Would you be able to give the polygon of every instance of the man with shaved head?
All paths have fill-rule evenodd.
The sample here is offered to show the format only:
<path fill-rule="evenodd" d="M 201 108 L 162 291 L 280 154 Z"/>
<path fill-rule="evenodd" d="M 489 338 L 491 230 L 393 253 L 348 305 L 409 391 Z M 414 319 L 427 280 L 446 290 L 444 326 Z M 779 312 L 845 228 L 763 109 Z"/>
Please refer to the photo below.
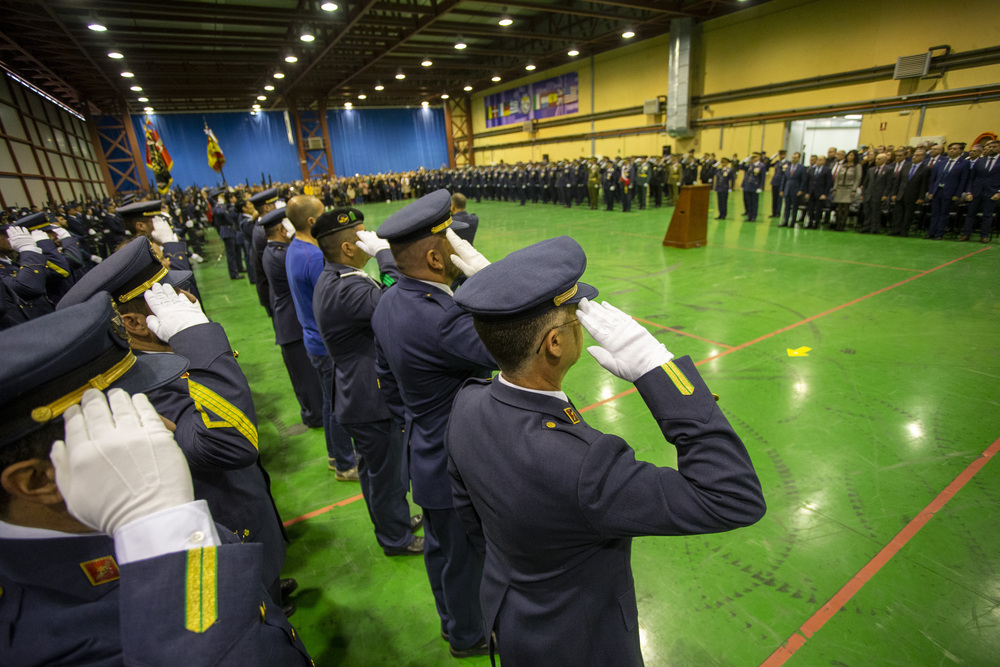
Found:
<path fill-rule="evenodd" d="M 320 199 L 309 195 L 299 195 L 290 199 L 285 209 L 287 217 L 295 229 L 295 235 L 287 249 L 285 265 L 289 287 L 298 319 L 302 326 L 304 346 L 312 364 L 320 375 L 323 397 L 323 422 L 326 439 L 329 468 L 335 471 L 337 481 L 355 481 L 359 479 L 356 458 L 350 436 L 336 419 L 333 409 L 335 369 L 319 331 L 313 309 L 313 295 L 315 286 L 322 272 L 325 260 L 316 240 L 311 234 L 310 230 L 325 209 Z"/>

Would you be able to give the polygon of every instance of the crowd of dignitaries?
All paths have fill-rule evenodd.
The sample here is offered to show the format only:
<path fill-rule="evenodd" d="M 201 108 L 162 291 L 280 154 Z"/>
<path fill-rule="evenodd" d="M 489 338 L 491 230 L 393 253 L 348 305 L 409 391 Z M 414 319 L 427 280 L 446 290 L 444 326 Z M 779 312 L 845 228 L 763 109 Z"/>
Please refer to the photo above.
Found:
<path fill-rule="evenodd" d="M 230 192 L 208 192 L 202 211 L 239 232 L 263 311 L 271 320 L 306 426 L 323 427 L 334 479 L 360 483 L 376 541 L 387 556 L 422 556 L 443 639 L 456 659 L 499 652 L 505 664 L 642 665 L 629 553 L 631 536 L 710 533 L 752 524 L 764 514 L 763 494 L 746 450 L 687 357 L 676 360 L 665 347 L 613 306 L 591 302 L 598 290 L 579 281 L 587 263 L 581 247 L 568 237 L 541 242 L 493 264 L 473 247 L 478 218 L 465 212 L 465 196 L 435 189 L 387 218 L 374 234 L 357 207 L 326 208 L 317 196 L 261 189 L 244 193 L 246 206 L 225 207 Z M 281 578 L 287 539 L 258 452 L 257 417 L 250 390 L 225 331 L 201 307 L 185 247 L 163 201 L 150 199 L 117 208 L 127 235 L 120 247 L 71 281 L 47 311 L 0 332 L 0 343 L 15 361 L 1 370 L 0 404 L 8 418 L 0 429 L 0 608 L 16 599 L 19 613 L 4 615 L 3 664 L 109 663 L 308 664 L 308 655 L 289 623 L 297 581 Z M 582 353 L 584 327 L 598 343 L 588 351 L 609 371 L 637 385 L 663 435 L 679 449 L 677 470 L 637 461 L 625 441 L 589 428 L 561 389 L 561 380 Z M 20 253 L 40 256 L 19 271 L 50 272 L 31 219 L 10 235 Z M 533 632 L 539 618 L 549 619 L 547 633 Z M 410 515 L 407 490 L 423 514 Z M 378 279 L 364 268 L 374 258 Z"/>

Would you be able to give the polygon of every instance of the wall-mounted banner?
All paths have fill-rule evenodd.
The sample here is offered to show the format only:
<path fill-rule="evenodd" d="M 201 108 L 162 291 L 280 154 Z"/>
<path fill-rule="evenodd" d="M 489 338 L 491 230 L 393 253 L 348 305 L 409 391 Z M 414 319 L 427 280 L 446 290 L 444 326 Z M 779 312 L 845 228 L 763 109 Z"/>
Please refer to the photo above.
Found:
<path fill-rule="evenodd" d="M 577 113 L 579 94 L 577 72 L 571 72 L 566 74 L 528 84 L 485 97 L 486 124 L 488 128 L 538 119 Z"/>

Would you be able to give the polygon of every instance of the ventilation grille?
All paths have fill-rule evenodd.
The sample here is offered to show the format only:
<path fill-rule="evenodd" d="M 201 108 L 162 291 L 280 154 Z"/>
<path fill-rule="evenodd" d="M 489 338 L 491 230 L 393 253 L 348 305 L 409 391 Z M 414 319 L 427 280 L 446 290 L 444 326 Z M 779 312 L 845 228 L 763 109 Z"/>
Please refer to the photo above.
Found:
<path fill-rule="evenodd" d="M 321 150 L 324 148 L 323 137 L 309 137 L 306 141 L 306 150 Z"/>
<path fill-rule="evenodd" d="M 893 76 L 893 80 L 922 77 L 928 75 L 931 59 L 931 52 L 908 56 L 898 57 Z"/>

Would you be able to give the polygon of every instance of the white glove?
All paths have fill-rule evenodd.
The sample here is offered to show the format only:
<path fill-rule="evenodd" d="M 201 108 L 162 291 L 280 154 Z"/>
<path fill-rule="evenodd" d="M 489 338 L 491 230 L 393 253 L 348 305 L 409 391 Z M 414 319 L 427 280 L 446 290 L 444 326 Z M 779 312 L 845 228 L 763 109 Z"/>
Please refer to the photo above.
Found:
<path fill-rule="evenodd" d="M 606 302 L 599 304 L 584 299 L 578 304 L 577 317 L 581 324 L 600 345 L 588 347 L 588 352 L 607 370 L 621 379 L 634 382 L 646 373 L 671 360 L 674 356 L 654 336 L 628 315 Z"/>
<path fill-rule="evenodd" d="M 451 260 L 459 270 L 468 277 L 470 277 L 490 264 L 486 258 L 468 242 L 458 236 L 450 227 L 445 233 L 446 237 L 456 254 L 451 254 Z"/>
<path fill-rule="evenodd" d="M 363 252 L 373 257 L 379 252 L 390 248 L 389 242 L 379 237 L 375 231 L 360 230 L 357 232 L 358 240 L 356 244 Z"/>
<path fill-rule="evenodd" d="M 56 475 L 56 482 L 70 513 L 85 525 L 113 536 L 117 530 L 134 521 L 193 500 L 193 488 L 187 461 L 154 408 L 143 393 L 131 397 L 123 390 L 111 389 L 106 396 L 96 389 L 87 389 L 80 404 L 71 406 L 65 411 L 65 441 L 54 442 L 50 456 Z"/>
<path fill-rule="evenodd" d="M 194 223 L 192 220 L 188 220 L 185 224 L 186 228 L 190 229 L 194 227 Z"/>
<path fill-rule="evenodd" d="M 90 260 L 95 264 L 100 264 L 103 260 L 104 259 L 99 256 L 95 255 L 90 255 Z"/>
<path fill-rule="evenodd" d="M 284 218 L 281 223 L 287 234 L 287 238 L 293 238 L 295 235 L 295 229 L 291 222 L 286 218 Z"/>
<path fill-rule="evenodd" d="M 11 247 L 16 251 L 20 253 L 27 251 L 42 253 L 32 236 L 24 227 L 12 226 L 7 229 L 7 234 Z"/>
<path fill-rule="evenodd" d="M 169 242 L 175 242 L 179 240 L 170 225 L 165 219 L 159 216 L 156 216 L 152 218 L 153 229 L 151 233 L 153 239 L 162 245 Z"/>
<path fill-rule="evenodd" d="M 96 235 L 96 231 L 93 229 L 88 229 L 88 234 L 92 236 L 95 235 Z"/>
<path fill-rule="evenodd" d="M 184 295 L 176 293 L 172 286 L 159 283 L 154 283 L 151 288 L 144 293 L 144 297 L 153 314 L 146 317 L 146 327 L 162 341 L 167 342 L 176 334 L 191 327 L 210 322 L 197 301 L 192 302 Z"/>
<path fill-rule="evenodd" d="M 36 244 L 43 241 L 51 240 L 46 231 L 39 229 L 40 230 L 35 230 L 30 233 L 31 238 Z"/>
<path fill-rule="evenodd" d="M 60 239 L 64 239 L 71 238 L 72 235 L 64 228 L 59 226 L 55 226 L 53 233 Z"/>

